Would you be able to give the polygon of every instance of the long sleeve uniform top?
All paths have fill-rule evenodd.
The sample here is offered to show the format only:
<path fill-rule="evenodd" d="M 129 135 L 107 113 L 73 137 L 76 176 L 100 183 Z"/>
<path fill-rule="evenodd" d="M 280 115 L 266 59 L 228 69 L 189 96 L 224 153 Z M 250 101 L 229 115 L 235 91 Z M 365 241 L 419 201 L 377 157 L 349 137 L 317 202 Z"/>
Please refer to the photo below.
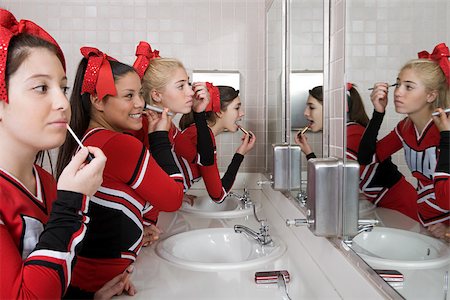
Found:
<path fill-rule="evenodd" d="M 449 223 L 450 189 L 450 131 L 446 131 L 440 132 L 432 120 L 427 123 L 422 133 L 419 133 L 412 121 L 406 118 L 399 122 L 393 131 L 392 131 L 377 143 L 376 139 L 385 113 L 379 113 L 374 110 L 373 117 L 365 131 L 361 142 L 365 147 L 360 149 L 361 156 L 359 160 L 361 164 L 369 164 L 375 162 L 381 162 L 388 158 L 394 153 L 403 148 L 406 162 L 412 174 L 417 180 L 417 202 L 420 222 L 425 226 L 441 222 Z"/>
<path fill-rule="evenodd" d="M 183 194 L 183 181 L 182 176 L 173 159 L 167 132 L 160 131 L 149 134 L 151 152 L 137 139 L 131 135 L 112 131 L 101 128 L 96 128 L 88 131 L 83 138 L 83 144 L 87 146 L 95 146 L 101 148 L 107 158 L 102 185 L 91 199 L 91 205 L 89 210 L 90 222 L 89 230 L 86 235 L 85 242 L 74 271 L 73 286 L 89 292 L 96 291 L 105 283 L 124 271 L 128 265 L 135 260 L 142 246 L 144 215 L 150 211 L 153 207 L 160 211 L 176 211 L 181 205 Z"/>
<path fill-rule="evenodd" d="M 35 164 L 33 171 L 36 179 L 36 195 L 32 194 L 20 181 L 3 169 L 0 169 L 0 228 L 0 299 L 60 299 L 63 295 L 71 280 L 71 275 L 77 254 L 86 231 L 86 224 L 88 220 L 84 214 L 87 210 L 89 201 L 87 197 L 73 192 L 56 190 L 56 183 L 53 176 Z"/>
<path fill-rule="evenodd" d="M 196 126 L 191 125 L 180 134 L 185 138 L 175 141 L 175 152 L 178 158 L 180 170 L 182 170 L 186 191 L 195 182 L 202 178 L 204 182 L 209 195 L 213 201 L 220 203 L 224 200 L 227 194 L 231 189 L 235 180 L 239 168 L 244 158 L 244 156 L 238 153 L 235 153 L 223 177 L 221 178 L 218 170 L 215 140 L 213 133 L 208 129 L 208 133 L 213 143 L 214 155 L 214 164 L 209 166 L 203 165 L 193 159 L 190 160 L 179 154 L 188 149 L 191 151 L 200 148 L 196 141 L 198 140 L 198 131 Z M 196 156 L 191 155 L 191 159 Z"/>

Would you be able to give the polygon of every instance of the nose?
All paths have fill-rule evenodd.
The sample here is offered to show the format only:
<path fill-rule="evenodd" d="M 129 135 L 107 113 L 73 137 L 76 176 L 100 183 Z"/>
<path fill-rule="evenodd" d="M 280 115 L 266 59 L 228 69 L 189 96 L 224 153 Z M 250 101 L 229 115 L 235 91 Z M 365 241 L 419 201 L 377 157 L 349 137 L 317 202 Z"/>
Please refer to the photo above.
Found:
<path fill-rule="evenodd" d="M 63 90 L 59 90 L 54 97 L 54 106 L 55 106 L 57 110 L 61 110 L 66 111 L 69 109 L 70 105 L 70 104 L 67 97 L 62 91 Z"/>
<path fill-rule="evenodd" d="M 193 89 L 193 87 L 188 85 L 187 88 L 187 96 L 193 96 L 195 93 Z"/>
<path fill-rule="evenodd" d="M 307 106 L 304 111 L 304 115 L 305 117 L 309 117 L 309 109 Z"/>
<path fill-rule="evenodd" d="M 138 108 L 143 108 L 145 104 L 145 100 L 144 100 L 142 95 L 138 93 L 134 102 L 134 106 Z"/>
<path fill-rule="evenodd" d="M 241 117 L 245 116 L 245 113 L 243 109 L 240 109 L 239 114 L 240 118 Z"/>

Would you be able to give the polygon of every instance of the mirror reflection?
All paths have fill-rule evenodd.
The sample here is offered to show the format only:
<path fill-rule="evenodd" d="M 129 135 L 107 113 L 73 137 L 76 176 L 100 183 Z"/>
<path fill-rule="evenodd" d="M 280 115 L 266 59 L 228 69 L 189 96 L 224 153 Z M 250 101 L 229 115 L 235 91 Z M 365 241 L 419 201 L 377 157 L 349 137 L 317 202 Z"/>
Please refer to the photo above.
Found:
<path fill-rule="evenodd" d="M 290 144 L 296 144 L 295 140 L 299 132 L 309 125 L 312 128 L 303 134 L 304 138 L 302 141 L 307 141 L 308 151 L 314 152 L 317 157 L 322 157 L 322 106 L 320 102 L 312 103 L 313 99 L 310 92 L 314 87 L 323 86 L 323 43 L 324 37 L 323 24 L 324 22 L 323 1 L 303 0 L 291 0 L 288 12 L 290 29 L 289 41 L 290 49 L 289 85 L 290 93 L 289 97 L 290 107 Z M 301 190 L 291 190 L 292 197 L 298 198 L 305 194 L 306 188 L 306 156 L 302 153 L 301 158 L 302 181 Z M 311 125 L 316 121 L 315 126 Z M 317 101 L 323 101 L 323 98 Z M 321 97 L 316 94 L 316 97 Z"/>
<path fill-rule="evenodd" d="M 447 2 L 440 0 L 430 2 L 422 1 L 407 2 L 399 0 L 368 3 L 351 0 L 346 2 L 346 79 L 351 84 L 347 86 L 347 158 L 359 159 L 362 164 L 360 187 L 363 193 L 360 202 L 360 218 L 378 220 L 379 224 L 371 231 L 364 231 L 353 240 L 353 248 L 373 269 L 389 269 L 389 274 L 395 272 L 399 279 L 390 285 L 406 299 L 441 299 L 447 297 L 444 287 L 448 281 L 449 259 L 448 228 L 449 214 L 448 176 L 449 172 L 448 131 L 449 117 L 441 112 L 437 118 L 431 115 L 437 107 L 448 108 L 448 79 L 439 64 L 424 53 L 424 59 L 410 63 L 423 50 L 432 53 L 435 46 L 441 43 L 449 44 L 448 33 L 450 15 Z M 349 124 L 359 123 L 352 114 L 356 93 L 360 94 L 363 105 L 358 116 L 362 118 L 364 109 L 370 120 L 367 128 L 358 134 L 361 139 L 359 148 L 355 149 L 355 141 L 349 133 Z M 442 55 L 447 61 L 442 65 L 448 65 L 448 58 Z M 390 276 L 381 272 L 384 279 Z"/>

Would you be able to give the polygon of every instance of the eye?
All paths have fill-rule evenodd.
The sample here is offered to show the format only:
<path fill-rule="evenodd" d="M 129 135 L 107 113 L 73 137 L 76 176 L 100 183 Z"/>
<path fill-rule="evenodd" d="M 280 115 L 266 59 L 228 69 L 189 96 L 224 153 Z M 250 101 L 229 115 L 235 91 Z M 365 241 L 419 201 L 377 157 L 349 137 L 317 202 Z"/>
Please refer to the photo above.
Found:
<path fill-rule="evenodd" d="M 70 87 L 66 86 L 65 86 L 61 88 L 65 96 L 66 94 L 66 97 L 69 91 L 70 91 Z"/>
<path fill-rule="evenodd" d="M 413 90 L 414 88 L 414 87 L 410 85 L 406 85 L 406 89 L 409 90 Z"/>
<path fill-rule="evenodd" d="M 44 84 L 45 85 L 40 85 L 33 88 L 33 90 L 41 94 L 45 94 L 48 90 L 48 86 Z"/>
<path fill-rule="evenodd" d="M 127 93 L 125 97 L 129 99 L 132 99 L 134 95 L 133 93 L 128 93 L 128 95 Z"/>

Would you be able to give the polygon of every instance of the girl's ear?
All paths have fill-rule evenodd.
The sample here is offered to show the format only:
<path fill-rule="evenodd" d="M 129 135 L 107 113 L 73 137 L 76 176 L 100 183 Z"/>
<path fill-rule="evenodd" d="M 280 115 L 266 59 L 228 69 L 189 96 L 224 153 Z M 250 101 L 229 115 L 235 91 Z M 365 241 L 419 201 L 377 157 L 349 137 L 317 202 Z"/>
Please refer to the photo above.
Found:
<path fill-rule="evenodd" d="M 428 103 L 432 103 L 438 98 L 438 94 L 439 94 L 437 90 L 434 90 L 430 92 L 427 95 L 427 101 Z"/>
<path fill-rule="evenodd" d="M 154 102 L 159 103 L 162 101 L 162 97 L 161 93 L 156 90 L 157 89 L 152 89 L 150 93 L 151 98 Z"/>
<path fill-rule="evenodd" d="M 98 111 L 103 112 L 104 110 L 104 101 L 98 98 L 97 94 L 93 95 L 90 95 L 90 97 L 91 105 Z"/>

